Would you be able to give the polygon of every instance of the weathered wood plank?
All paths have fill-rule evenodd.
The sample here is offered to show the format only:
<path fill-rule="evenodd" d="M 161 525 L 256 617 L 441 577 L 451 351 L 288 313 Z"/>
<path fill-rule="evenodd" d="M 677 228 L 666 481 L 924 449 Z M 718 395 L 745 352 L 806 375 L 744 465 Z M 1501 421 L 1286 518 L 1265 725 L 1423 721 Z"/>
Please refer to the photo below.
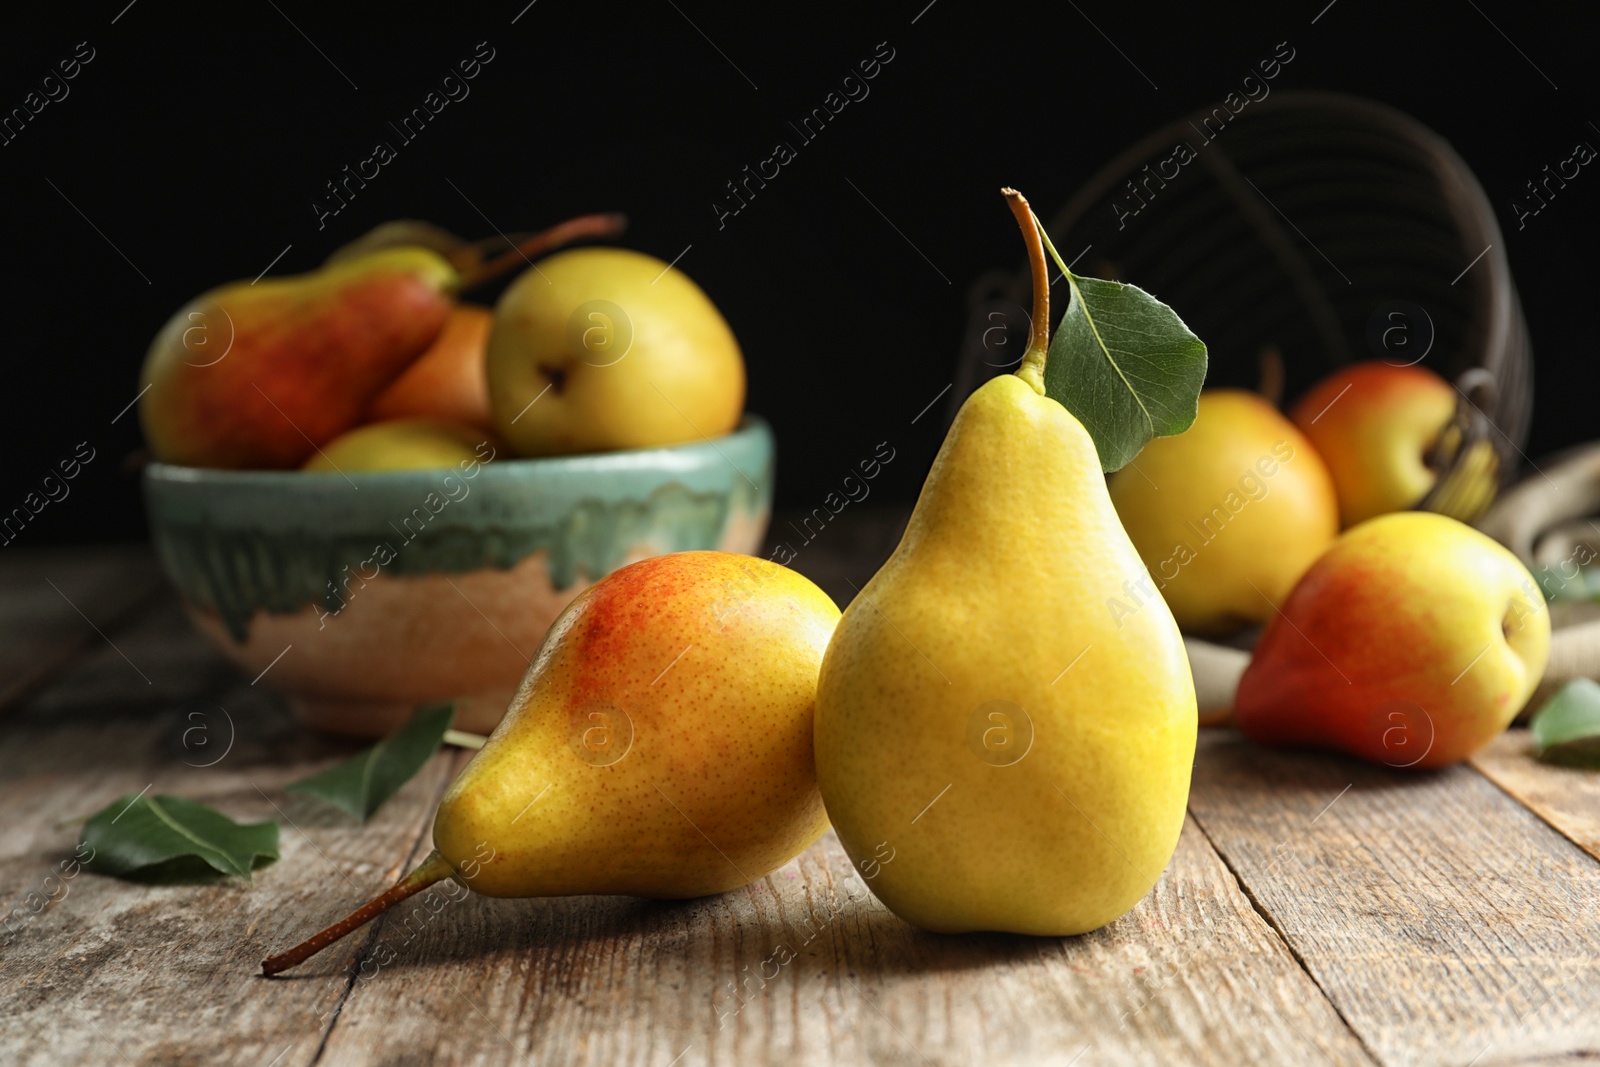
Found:
<path fill-rule="evenodd" d="M 1205 731 L 1189 809 L 1241 881 L 1362 1040 L 1384 1063 L 1490 1063 L 1600 1049 L 1600 865 L 1468 766 L 1425 775 L 1395 771 L 1323 755 L 1267 751 L 1231 733 Z"/>
<path fill-rule="evenodd" d="M 1169 872 L 1136 911 L 1105 930 L 1079 938 L 943 937 L 915 931 L 878 905 L 831 833 L 796 861 L 744 890 L 703 900 L 667 904 L 604 897 L 513 901 L 467 897 L 405 931 L 386 918 L 375 942 L 392 962 L 357 982 L 327 1045 L 327 1063 L 539 1063 L 632 1065 L 885 1063 L 960 1064 L 1371 1062 L 1330 1006 L 1251 906 L 1205 839 L 1191 823 Z M 344 965 L 311 965 L 326 980 Z"/>
<path fill-rule="evenodd" d="M 158 589 L 163 581 L 153 555 L 146 546 L 115 546 L 90 549 L 11 549 L 0 553 L 0 629 L 6 636 L 0 644 L 0 709 L 15 703 L 86 650 L 107 645 L 108 637 L 124 617 Z M 129 675 L 142 684 L 134 668 Z"/>
<path fill-rule="evenodd" d="M 1556 766 L 1539 762 L 1534 756 L 1532 742 L 1526 729 L 1515 729 L 1505 733 L 1472 760 L 1474 767 L 1513 797 L 1527 806 L 1562 834 L 1596 858 L 1600 858 L 1600 772 Z"/>
<path fill-rule="evenodd" d="M 364 827 L 303 797 L 287 797 L 281 786 L 351 750 L 304 734 L 277 699 L 235 679 L 216 685 L 230 674 L 170 607 L 118 637 L 118 643 L 153 679 L 122 692 L 158 690 L 162 700 L 119 703 L 106 699 L 119 683 L 112 665 L 89 659 L 0 725 L 0 808 L 12 817 L 0 822 L 0 900 L 7 915 L 21 915 L 0 940 L 0 1062 L 45 1065 L 65 1062 L 198 1063 L 313 1063 L 349 984 L 343 971 L 320 979 L 271 981 L 257 977 L 259 959 L 311 930 L 357 897 L 387 886 L 412 859 L 458 754 L 442 753 Z M 281 861 L 256 873 L 255 885 L 146 886 L 81 872 L 63 880 L 59 864 L 71 858 L 79 827 L 61 823 L 145 788 L 189 796 L 244 820 L 277 819 L 283 826 Z M 348 969 L 366 941 L 360 934 L 328 954 Z M 189 715 L 205 707 L 215 710 L 202 720 Z"/>
<path fill-rule="evenodd" d="M 93 558 L 81 569 L 63 554 L 57 584 L 77 604 L 122 620 L 107 644 L 45 583 L 88 637 L 68 645 L 80 657 L 0 721 L 0 916 L 25 911 L 0 941 L 0 1062 L 252 1063 L 533 1062 L 629 1064 L 1000 1063 L 1477 1062 L 1547 1062 L 1600 1047 L 1600 864 L 1571 843 L 1600 847 L 1600 777 L 1532 763 L 1512 732 L 1466 769 L 1416 777 L 1318 755 L 1270 753 L 1208 730 L 1197 765 L 1191 819 L 1173 864 L 1151 896 L 1119 923 L 1083 938 L 939 937 L 911 930 L 877 904 L 832 837 L 754 887 L 708 900 L 660 904 L 607 897 L 508 902 L 437 894 L 386 918 L 282 980 L 256 978 L 257 963 L 385 886 L 422 855 L 435 801 L 466 755 L 442 754 L 366 827 L 280 787 L 351 750 L 297 728 L 279 701 L 242 681 L 191 632 L 172 601 L 90 600 L 137 584 Z M 61 822 L 146 787 L 202 799 L 238 817 L 282 822 L 284 860 L 258 873 L 255 886 L 147 887 L 82 873 L 61 880 L 78 828 Z M 854 596 L 852 560 L 836 558 L 829 538 L 849 539 L 849 553 L 888 552 L 898 531 L 873 522 L 867 534 L 831 525 L 794 562 L 843 602 Z M 67 632 L 35 597 L 31 607 L 0 609 L 8 637 L 45 658 Z M 0 592 L 27 588 L 32 571 L 0 568 Z M 14 650 L 0 662 L 34 669 Z"/>

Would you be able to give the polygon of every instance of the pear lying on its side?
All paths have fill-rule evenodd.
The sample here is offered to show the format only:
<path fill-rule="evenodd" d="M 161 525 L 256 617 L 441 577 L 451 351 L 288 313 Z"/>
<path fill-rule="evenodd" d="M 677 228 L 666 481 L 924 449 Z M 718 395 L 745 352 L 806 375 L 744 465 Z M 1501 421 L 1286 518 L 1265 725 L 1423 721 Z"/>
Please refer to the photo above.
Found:
<path fill-rule="evenodd" d="M 1455 519 L 1429 512 L 1395 512 L 1362 523 L 1343 534 L 1309 570 L 1268 625 L 1239 683 L 1234 705 L 1234 722 L 1251 739 L 1267 745 L 1330 748 L 1396 768 L 1437 769 L 1466 759 L 1504 731 L 1537 688 L 1548 661 L 1551 627 L 1548 606 L 1522 562 L 1505 547 Z"/>
<path fill-rule="evenodd" d="M 267 975 L 292 967 L 400 901 L 447 877 L 486 895 L 502 898 L 596 893 L 679 899 L 726 891 L 762 877 L 808 847 L 828 826 L 814 771 L 812 732 L 817 671 L 840 612 L 827 595 L 801 575 L 763 559 L 704 550 L 650 558 L 615 571 L 577 597 L 550 629 L 503 721 L 445 795 L 433 825 L 436 851 L 388 892 L 308 941 L 262 964 Z"/>
<path fill-rule="evenodd" d="M 488 896 L 520 896 L 601 893 L 677 899 L 727 891 L 763 876 L 809 846 L 827 827 L 811 750 L 816 675 L 840 612 L 828 596 L 800 574 L 759 558 L 707 551 L 659 556 L 618 570 L 584 593 L 555 621 L 501 724 L 442 800 L 433 833 L 440 854 L 458 869 L 487 848 L 495 853 L 469 887 Z"/>

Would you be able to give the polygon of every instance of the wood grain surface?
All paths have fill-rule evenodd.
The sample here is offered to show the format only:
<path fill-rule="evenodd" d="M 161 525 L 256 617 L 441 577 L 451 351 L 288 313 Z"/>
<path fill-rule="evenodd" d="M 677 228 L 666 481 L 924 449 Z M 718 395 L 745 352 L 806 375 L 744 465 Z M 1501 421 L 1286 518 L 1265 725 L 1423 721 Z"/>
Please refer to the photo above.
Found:
<path fill-rule="evenodd" d="M 1526 729 L 1508 730 L 1472 760 L 1476 768 L 1510 795 L 1527 806 L 1562 834 L 1596 858 L 1600 858 L 1600 772 L 1540 763 L 1534 758 L 1532 741 Z"/>
<path fill-rule="evenodd" d="M 0 659 L 0 684 L 25 695 L 0 716 L 0 908 L 19 917 L 0 938 L 0 1063 L 235 1064 L 819 1064 L 1477 1064 L 1555 1062 L 1600 1050 L 1600 791 L 1596 776 L 1533 764 L 1522 735 L 1509 733 L 1470 765 L 1423 776 L 1315 754 L 1266 752 L 1225 731 L 1203 731 L 1188 821 L 1176 855 L 1154 891 L 1128 915 L 1097 933 L 1066 939 L 926 935 L 886 912 L 830 833 L 798 859 L 740 891 L 683 903 L 608 897 L 497 901 L 436 888 L 283 978 L 261 979 L 258 963 L 383 889 L 426 853 L 434 804 L 469 754 L 447 749 L 365 825 L 282 786 L 354 750 L 300 730 L 277 697 L 236 676 L 190 629 L 169 594 L 150 601 L 137 556 L 124 553 L 49 560 L 77 602 L 107 613 L 104 635 L 82 642 L 40 601 L 8 616 L 7 638 L 58 650 L 48 680 L 25 655 Z M 82 873 L 61 880 L 82 816 L 145 788 L 193 797 L 240 819 L 280 822 L 283 858 L 244 883 L 158 887 Z M 853 563 L 815 551 L 812 571 L 825 587 L 856 581 Z M 886 553 L 893 540 L 876 536 L 855 548 Z M 19 619 L 42 619 L 39 635 L 18 634 Z"/>
<path fill-rule="evenodd" d="M 150 551 L 143 545 L 93 550 L 7 548 L 0 556 L 0 663 L 0 709 L 17 701 L 92 644 L 105 641 L 104 630 L 115 628 L 127 613 L 161 587 L 162 580 Z"/>
<path fill-rule="evenodd" d="M 1264 750 L 1229 732 L 1203 733 L 1189 809 L 1243 886 L 1368 1048 L 1384 1063 L 1500 1063 L 1534 1055 L 1564 1055 L 1600 1047 L 1600 864 L 1470 767 L 1423 773 L 1397 771 L 1330 756 Z"/>
<path fill-rule="evenodd" d="M 1095 934 L 1067 939 L 932 936 L 907 926 L 876 902 L 831 833 L 798 860 L 743 890 L 698 902 L 658 903 L 606 898 L 569 898 L 523 902 L 469 898 L 444 911 L 371 980 L 357 983 L 327 1046 L 334 1063 L 389 1063 L 416 1056 L 423 1062 L 487 1064 L 509 1062 L 640 1065 L 885 1063 L 889 1064 L 1070 1063 L 1370 1062 L 1338 1016 L 1251 905 L 1192 823 L 1158 888 L 1129 915 Z"/>
<path fill-rule="evenodd" d="M 326 1031 L 349 984 L 343 971 L 320 982 L 272 983 L 258 978 L 260 957 L 320 923 L 333 907 L 394 881 L 431 824 L 432 810 L 455 768 L 457 752 L 442 753 L 365 826 L 280 787 L 353 750 L 306 734 L 289 719 L 279 700 L 230 675 L 168 601 L 114 639 L 128 657 L 161 683 L 162 699 L 120 703 L 108 700 L 105 685 L 127 665 L 94 651 L 43 694 L 8 716 L 1 739 L 0 903 L 9 915 L 23 908 L 25 923 L 0 939 L 0 1063 L 268 1063 L 293 1041 Z M 189 796 L 243 821 L 277 820 L 282 826 L 281 861 L 257 873 L 253 887 L 229 880 L 210 886 L 147 886 L 82 872 L 61 880 L 59 863 L 71 858 L 81 819 L 114 800 L 145 791 Z M 351 971 L 368 938 L 358 935 L 327 955 Z M 321 1039 L 315 1035 L 297 1061 L 311 1063 Z M 142 695 L 148 688 L 136 679 L 110 682 Z"/>

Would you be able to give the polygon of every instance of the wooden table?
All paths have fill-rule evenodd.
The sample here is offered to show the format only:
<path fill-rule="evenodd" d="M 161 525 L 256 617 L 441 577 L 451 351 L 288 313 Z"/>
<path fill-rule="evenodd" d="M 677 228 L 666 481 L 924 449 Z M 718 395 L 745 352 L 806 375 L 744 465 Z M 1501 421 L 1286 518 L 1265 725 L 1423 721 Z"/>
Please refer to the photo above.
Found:
<path fill-rule="evenodd" d="M 0 699 L 0 904 L 17 919 L 0 936 L 0 1064 L 347 1064 L 504 1063 L 637 1065 L 882 1063 L 891 1065 L 1181 1063 L 1550 1063 L 1600 1046 L 1600 775 L 1537 765 L 1521 732 L 1507 734 L 1473 764 L 1437 774 L 1405 774 L 1333 757 L 1265 752 L 1227 731 L 1205 731 L 1197 758 L 1189 819 L 1176 855 L 1156 889 L 1126 917 L 1097 933 L 1070 939 L 928 935 L 904 925 L 875 901 L 831 835 L 779 872 L 725 896 L 675 904 L 602 897 L 497 902 L 468 896 L 410 937 L 383 919 L 281 980 L 258 977 L 258 962 L 383 889 L 424 854 L 435 803 L 468 754 L 447 748 L 365 826 L 281 787 L 353 750 L 296 728 L 277 698 L 236 675 L 189 629 L 144 549 L 8 550 L 0 558 Z M 35 913 L 46 879 L 72 851 L 82 816 L 145 788 L 190 796 L 244 820 L 276 819 L 283 827 L 281 862 L 257 872 L 254 885 L 146 886 L 81 872 Z M 839 527 L 795 561 L 843 603 L 893 543 L 877 526 Z"/>

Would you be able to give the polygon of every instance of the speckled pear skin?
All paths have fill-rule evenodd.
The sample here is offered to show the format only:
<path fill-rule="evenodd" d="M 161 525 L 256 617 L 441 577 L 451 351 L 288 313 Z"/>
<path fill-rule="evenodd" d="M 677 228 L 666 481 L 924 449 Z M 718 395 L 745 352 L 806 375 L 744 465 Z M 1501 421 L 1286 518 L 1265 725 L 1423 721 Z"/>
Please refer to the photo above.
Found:
<path fill-rule="evenodd" d="M 722 892 L 762 877 L 808 847 L 828 826 L 815 778 L 812 731 L 817 670 L 840 613 L 829 597 L 804 577 L 765 559 L 701 550 L 656 557 L 621 568 L 580 595 L 551 627 L 501 725 L 447 792 L 434 823 L 434 844 L 470 889 L 495 897 L 608 893 L 680 899 Z"/>
<path fill-rule="evenodd" d="M 1308 571 L 1267 626 L 1241 679 L 1234 704 L 1234 721 L 1247 737 L 1266 745 L 1329 748 L 1397 769 L 1432 770 L 1463 761 L 1501 734 L 1530 699 L 1548 664 L 1551 625 L 1548 606 L 1523 563 L 1503 545 L 1455 519 L 1429 512 L 1395 512 L 1370 519 L 1346 531 Z"/>
<path fill-rule="evenodd" d="M 900 546 L 846 610 L 824 658 L 819 684 L 816 747 L 818 778 L 834 828 L 875 894 L 900 917 L 928 930 L 1067 935 L 1093 930 L 1123 915 L 1152 887 L 1174 851 L 1183 823 L 1196 741 L 1196 698 L 1179 631 L 1159 596 L 1119 621 L 1106 605 L 1145 571 L 1110 502 L 1093 444 L 1079 421 L 1014 374 L 987 381 L 963 406 L 937 455 Z"/>

